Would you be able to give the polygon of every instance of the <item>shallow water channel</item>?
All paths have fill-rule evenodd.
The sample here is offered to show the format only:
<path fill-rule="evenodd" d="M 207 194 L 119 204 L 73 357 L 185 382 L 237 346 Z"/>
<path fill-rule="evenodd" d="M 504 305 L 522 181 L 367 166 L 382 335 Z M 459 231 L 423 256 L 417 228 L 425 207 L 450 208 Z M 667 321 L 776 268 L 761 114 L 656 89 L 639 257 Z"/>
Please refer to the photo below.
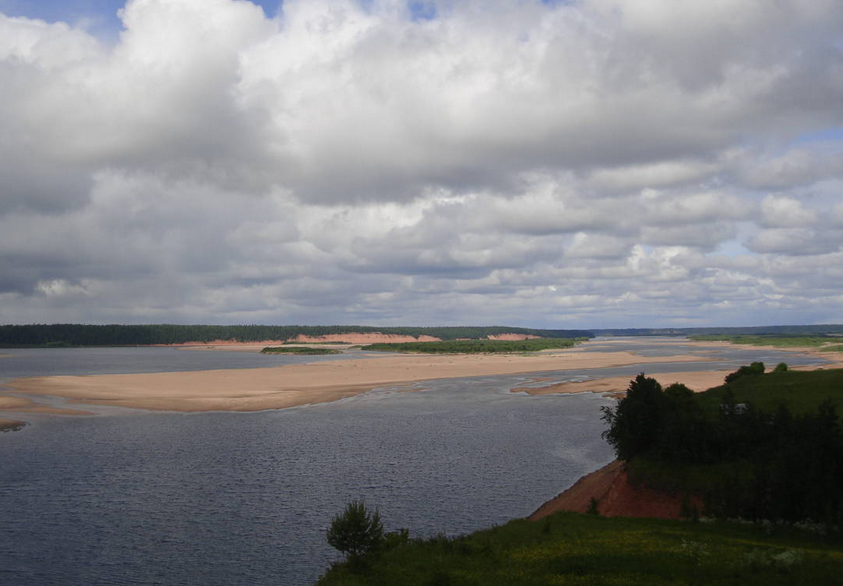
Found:
<path fill-rule="evenodd" d="M 388 530 L 407 526 L 413 535 L 459 534 L 522 517 L 590 471 L 613 459 L 601 437 L 600 407 L 613 402 L 595 394 L 532 396 L 510 393 L 509 388 L 531 382 L 536 374 L 426 381 L 419 392 L 403 393 L 386 389 L 328 404 L 266 412 L 177 414 L 102 408 L 88 417 L 9 415 L 30 422 L 22 431 L 0 434 L 0 584 L 32 585 L 181 584 L 214 585 L 310 585 L 336 556 L 323 537 L 330 520 L 351 499 L 360 498 L 379 508 Z M 0 359 L 0 383 L 18 376 L 244 368 L 314 360 L 310 357 L 268 356 L 238 352 L 195 352 L 165 348 L 113 348 L 99 349 L 4 350 Z M 671 364 L 674 372 L 733 367 L 757 359 L 794 364 L 820 361 L 789 353 L 728 348 L 709 355 L 718 362 Z M 555 382 L 593 376 L 633 375 L 654 366 L 540 373 Z M 652 356 L 702 351 L 696 348 L 631 340 L 628 345 L 608 345 L 600 350 L 637 348 Z"/>

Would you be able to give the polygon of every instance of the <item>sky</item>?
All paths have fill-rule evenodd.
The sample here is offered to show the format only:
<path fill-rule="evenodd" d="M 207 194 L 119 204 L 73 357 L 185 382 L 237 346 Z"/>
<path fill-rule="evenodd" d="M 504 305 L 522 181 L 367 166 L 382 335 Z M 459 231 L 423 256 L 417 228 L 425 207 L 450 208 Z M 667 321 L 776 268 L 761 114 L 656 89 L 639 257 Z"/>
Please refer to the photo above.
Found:
<path fill-rule="evenodd" d="M 555 328 L 675 327 L 843 323 L 843 3 L 838 0 L 416 0 L 130 0 L 0 1 L 0 323 L 201 323 L 234 324 L 501 325 Z"/>

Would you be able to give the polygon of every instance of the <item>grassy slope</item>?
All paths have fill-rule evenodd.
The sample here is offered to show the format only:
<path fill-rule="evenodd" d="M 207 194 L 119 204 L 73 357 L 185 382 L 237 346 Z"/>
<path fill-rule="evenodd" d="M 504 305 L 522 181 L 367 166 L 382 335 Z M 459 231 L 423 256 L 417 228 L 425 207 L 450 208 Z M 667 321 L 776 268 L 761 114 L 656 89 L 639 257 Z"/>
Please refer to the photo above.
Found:
<path fill-rule="evenodd" d="M 787 404 L 793 413 L 798 414 L 816 410 L 825 399 L 830 398 L 836 403 L 839 412 L 843 413 L 843 369 L 829 369 L 813 371 L 789 371 L 781 373 L 769 372 L 763 375 L 742 377 L 727 385 L 716 387 L 696 396 L 705 409 L 715 415 L 728 387 L 732 390 L 738 403 L 751 403 L 762 410 L 769 411 L 776 409 L 782 403 Z"/>
<path fill-rule="evenodd" d="M 777 529 L 775 535 L 768 535 L 763 528 L 732 523 L 697 523 L 648 519 L 608 518 L 572 513 L 558 513 L 539 522 L 521 520 L 456 539 L 436 538 L 425 541 L 415 541 L 383 554 L 363 572 L 354 573 L 344 564 L 335 565 L 319 582 L 319 586 L 356 585 L 411 586 L 455 585 L 489 586 L 596 585 L 735 585 L 756 584 L 789 586 L 794 585 L 843 584 L 843 552 L 838 544 L 827 543 L 809 534 Z"/>

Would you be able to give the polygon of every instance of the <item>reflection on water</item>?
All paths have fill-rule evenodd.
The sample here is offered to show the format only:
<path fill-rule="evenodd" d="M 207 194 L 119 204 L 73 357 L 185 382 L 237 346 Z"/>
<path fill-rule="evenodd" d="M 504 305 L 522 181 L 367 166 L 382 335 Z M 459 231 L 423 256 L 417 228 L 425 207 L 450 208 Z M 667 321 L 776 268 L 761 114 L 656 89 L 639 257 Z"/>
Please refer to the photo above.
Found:
<path fill-rule="evenodd" d="M 46 584 L 200 584 L 205 585 L 310 584 L 336 555 L 325 543 L 324 532 L 332 516 L 354 497 L 379 507 L 389 529 L 408 526 L 414 534 L 463 533 L 526 515 L 587 472 L 611 460 L 612 454 L 601 438 L 600 407 L 611 402 L 597 395 L 531 396 L 507 392 L 530 381 L 530 374 L 426 382 L 422 392 L 400 393 L 383 390 L 325 405 L 256 413 L 171 414 L 121 410 L 99 417 L 32 417 L 24 431 L 0 435 L 0 583 L 39 586 Z M 3 379 L 33 374 L 119 372 L 249 367 L 282 361 L 301 361 L 301 357 L 269 357 L 232 352 L 217 353 L 128 348 L 114 349 L 3 351 L 17 357 L 0 360 Z M 784 353 L 757 353 L 727 349 L 709 367 L 727 367 L 758 359 L 776 363 Z M 596 375 L 593 370 L 541 373 L 553 381 Z M 603 376 L 636 375 L 643 367 L 599 369 Z M 701 369 L 700 363 L 669 364 L 672 373 Z M 654 344 L 646 352 L 686 353 L 683 349 Z M 784 355 L 789 364 L 800 362 L 795 354 Z"/>

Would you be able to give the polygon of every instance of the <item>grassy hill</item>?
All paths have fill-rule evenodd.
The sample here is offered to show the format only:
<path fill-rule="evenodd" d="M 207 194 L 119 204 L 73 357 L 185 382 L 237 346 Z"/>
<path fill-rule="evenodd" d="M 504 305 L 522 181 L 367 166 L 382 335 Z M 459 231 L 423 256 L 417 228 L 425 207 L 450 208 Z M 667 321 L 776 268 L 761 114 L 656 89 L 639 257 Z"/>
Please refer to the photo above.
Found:
<path fill-rule="evenodd" d="M 696 395 L 696 399 L 701 406 L 712 414 L 716 413 L 728 390 L 734 394 L 735 401 L 739 403 L 750 403 L 761 410 L 773 410 L 784 404 L 795 414 L 801 414 L 817 410 L 822 402 L 829 398 L 837 407 L 838 411 L 843 411 L 843 369 L 826 369 L 828 370 L 804 371 L 769 372 L 761 376 L 753 377 L 742 377 L 727 385 L 725 384 Z"/>
<path fill-rule="evenodd" d="M 766 586 L 827 585 L 843 584 L 843 552 L 838 543 L 825 541 L 818 536 L 791 528 L 774 528 L 726 522 L 698 523 L 649 519 L 609 518 L 573 513 L 558 513 L 539 522 L 516 520 L 501 526 L 453 539 L 442 537 L 411 541 L 374 558 L 361 570 L 354 571 L 348 564 L 336 564 L 318 581 L 318 586 L 481 586 L 606 585 L 645 586 L 670 585 L 743 586 L 749 584 L 762 584 Z"/>
<path fill-rule="evenodd" d="M 344 563 L 335 564 L 317 584 L 321 586 L 389 585 L 424 586 L 661 585 L 843 585 L 843 545 L 839 515 L 843 501 L 841 428 L 827 407 L 843 406 L 843 370 L 824 370 L 809 372 L 776 372 L 743 376 L 699 395 L 675 389 L 664 392 L 643 376 L 636 379 L 642 398 L 627 404 L 626 423 L 634 427 L 636 417 L 648 432 L 665 424 L 666 437 L 654 432 L 650 445 L 628 460 L 629 478 L 660 490 L 688 495 L 688 504 L 706 502 L 703 521 L 675 521 L 558 513 L 535 522 L 523 520 L 460 537 L 411 540 L 369 558 L 362 568 Z M 830 506 L 822 523 L 798 515 L 820 500 Z M 795 514 L 799 522 L 767 520 L 784 519 Z M 694 519 L 699 511 L 689 510 L 687 516 Z M 756 522 L 727 520 L 736 518 L 752 519 Z M 674 457 L 687 452 L 689 460 Z"/>

